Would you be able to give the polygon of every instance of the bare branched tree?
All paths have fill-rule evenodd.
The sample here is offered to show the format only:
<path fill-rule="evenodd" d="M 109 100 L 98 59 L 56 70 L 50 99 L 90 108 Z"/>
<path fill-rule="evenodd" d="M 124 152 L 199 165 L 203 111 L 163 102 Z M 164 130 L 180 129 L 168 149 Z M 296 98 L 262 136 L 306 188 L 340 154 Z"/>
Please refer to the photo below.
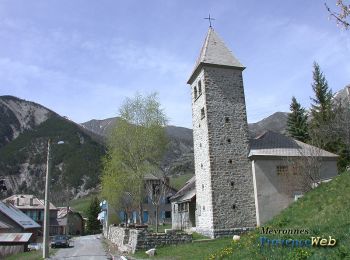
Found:
<path fill-rule="evenodd" d="M 124 192 L 124 195 L 121 197 L 120 202 L 120 208 L 123 210 L 124 214 L 125 226 L 127 226 L 129 217 L 130 217 L 135 206 L 135 201 L 134 201 L 131 193 L 129 192 Z"/>
<path fill-rule="evenodd" d="M 146 180 L 145 183 L 145 190 L 147 195 L 150 200 L 152 205 L 155 212 L 155 219 L 156 233 L 158 233 L 159 219 L 159 209 L 163 201 L 166 200 L 168 192 L 169 192 L 169 187 L 167 183 L 166 178 L 164 175 L 163 177 L 156 180 Z"/>
<path fill-rule="evenodd" d="M 346 4 L 345 1 L 346 0 L 337 0 L 336 5 L 338 9 L 338 11 L 335 11 L 328 6 L 327 3 L 324 3 L 326 8 L 330 15 L 331 18 L 332 16 L 335 20 L 336 18 L 337 25 L 338 25 L 345 29 L 349 29 L 350 28 L 350 24 L 348 20 L 348 17 L 350 17 L 350 4 Z"/>
<path fill-rule="evenodd" d="M 320 172 L 322 161 L 322 155 L 321 157 L 322 150 L 314 146 L 308 145 L 307 144 L 307 148 L 302 149 L 298 149 L 298 156 L 286 158 L 286 170 L 282 177 L 283 178 L 282 183 L 286 193 L 291 196 L 293 196 L 293 193 L 297 191 L 304 193 L 309 191 L 320 184 L 321 180 L 321 172 Z"/>

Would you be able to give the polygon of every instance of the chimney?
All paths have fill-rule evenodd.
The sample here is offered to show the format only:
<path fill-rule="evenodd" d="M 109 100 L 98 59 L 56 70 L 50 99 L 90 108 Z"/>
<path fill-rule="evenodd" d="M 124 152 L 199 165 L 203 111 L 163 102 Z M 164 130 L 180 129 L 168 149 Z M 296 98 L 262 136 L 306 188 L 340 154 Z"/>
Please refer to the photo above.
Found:
<path fill-rule="evenodd" d="M 19 206 L 19 200 L 21 200 L 17 197 L 16 201 L 16 205 Z"/>
<path fill-rule="evenodd" d="M 30 206 L 33 206 L 33 198 L 31 196 L 30 201 Z"/>

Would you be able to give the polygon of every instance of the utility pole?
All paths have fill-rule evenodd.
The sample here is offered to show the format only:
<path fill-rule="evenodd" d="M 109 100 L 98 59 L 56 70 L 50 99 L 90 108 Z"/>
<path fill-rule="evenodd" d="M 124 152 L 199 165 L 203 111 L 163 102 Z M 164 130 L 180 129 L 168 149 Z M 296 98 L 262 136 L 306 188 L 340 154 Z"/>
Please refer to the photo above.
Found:
<path fill-rule="evenodd" d="M 69 188 L 68 184 L 66 184 L 67 186 L 67 194 L 66 209 L 67 215 L 66 213 L 67 222 L 65 230 L 65 235 L 67 236 L 69 233 L 70 224 L 69 217 L 69 211 L 70 213 L 69 204 L 69 198 L 70 200 L 69 192 Z"/>
<path fill-rule="evenodd" d="M 49 194 L 50 174 L 50 162 L 51 164 L 50 157 L 50 149 L 51 139 L 48 140 L 47 151 L 47 165 L 46 174 L 45 193 L 45 200 L 44 219 L 44 228 L 43 247 L 43 259 L 45 259 L 49 257 L 49 220 L 50 216 L 49 211 Z"/>
<path fill-rule="evenodd" d="M 46 172 L 45 193 L 45 199 L 44 220 L 44 225 L 43 246 L 43 258 L 45 259 L 49 257 L 49 233 L 50 209 L 50 205 L 49 196 L 50 190 L 49 186 L 51 181 L 50 173 L 51 167 L 51 139 L 49 138 L 47 146 L 47 167 Z M 64 141 L 60 141 L 55 144 L 61 145 L 59 144 L 64 144 Z"/>

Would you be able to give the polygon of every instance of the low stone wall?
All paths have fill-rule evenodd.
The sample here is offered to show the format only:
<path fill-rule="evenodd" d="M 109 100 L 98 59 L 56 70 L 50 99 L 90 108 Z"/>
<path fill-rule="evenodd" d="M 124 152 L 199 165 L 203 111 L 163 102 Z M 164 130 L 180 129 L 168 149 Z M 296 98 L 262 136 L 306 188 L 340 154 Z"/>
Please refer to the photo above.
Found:
<path fill-rule="evenodd" d="M 137 250 L 147 250 L 158 246 L 179 244 L 188 243 L 192 242 L 192 235 L 184 233 L 180 233 L 172 231 L 165 233 L 153 233 L 149 232 L 145 229 L 141 230 L 125 228 L 121 227 L 110 226 L 107 238 L 113 243 L 119 247 L 117 248 L 121 251 L 134 253 Z"/>
<path fill-rule="evenodd" d="M 255 230 L 255 227 L 245 227 L 241 228 L 223 229 L 212 229 L 210 230 L 206 229 L 202 229 L 196 228 L 195 230 L 196 232 L 201 234 L 212 239 L 222 237 L 231 237 L 234 235 L 241 235 L 251 231 Z"/>

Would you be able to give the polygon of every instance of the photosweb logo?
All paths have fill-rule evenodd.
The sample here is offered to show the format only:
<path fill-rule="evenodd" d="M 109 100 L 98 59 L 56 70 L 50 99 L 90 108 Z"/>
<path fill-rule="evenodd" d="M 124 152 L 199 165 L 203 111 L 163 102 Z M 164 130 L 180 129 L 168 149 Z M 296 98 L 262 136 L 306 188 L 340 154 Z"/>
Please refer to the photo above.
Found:
<path fill-rule="evenodd" d="M 327 237 L 329 238 L 317 237 L 311 237 L 311 239 L 272 239 L 265 237 L 260 237 L 259 240 L 260 246 L 261 248 L 266 247 L 279 247 L 292 248 L 313 247 L 311 246 L 318 247 L 331 247 L 335 246 L 337 242 L 335 238 L 332 238 L 332 236 Z"/>

